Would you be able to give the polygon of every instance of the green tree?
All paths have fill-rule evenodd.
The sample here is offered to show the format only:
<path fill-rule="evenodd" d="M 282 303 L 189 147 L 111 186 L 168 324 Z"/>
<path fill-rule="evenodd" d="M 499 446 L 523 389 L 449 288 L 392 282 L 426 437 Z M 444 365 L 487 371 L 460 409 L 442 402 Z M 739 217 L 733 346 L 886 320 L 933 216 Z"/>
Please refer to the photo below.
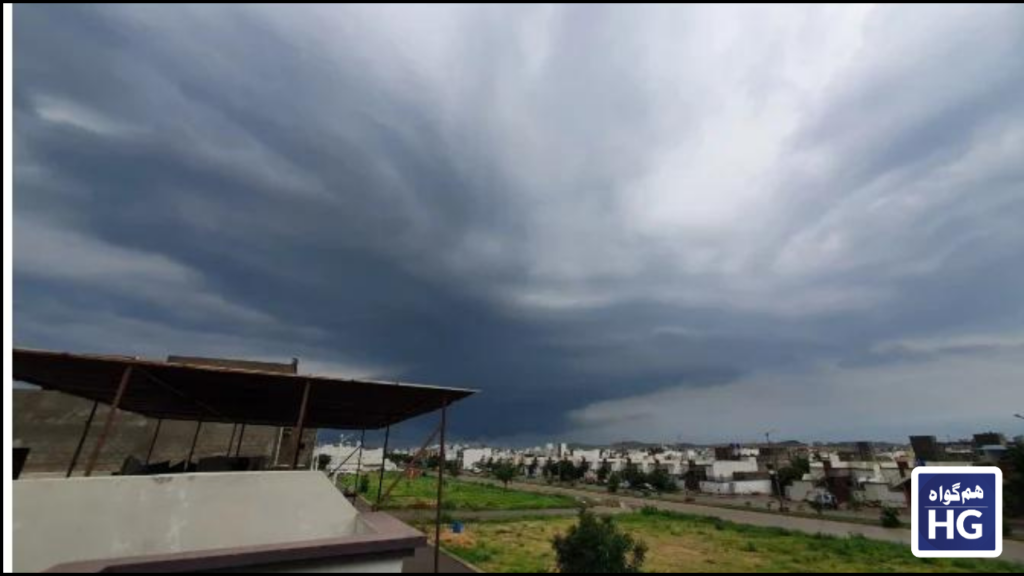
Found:
<path fill-rule="evenodd" d="M 456 460 L 446 462 L 446 473 L 452 477 L 459 477 L 462 472 L 462 468 L 460 462 Z"/>
<path fill-rule="evenodd" d="M 653 472 L 647 477 L 647 481 L 657 492 L 668 493 L 675 492 L 678 488 L 666 469 L 660 466 L 657 466 Z"/>
<path fill-rule="evenodd" d="M 332 458 L 330 454 L 320 454 L 317 458 L 317 469 L 323 471 L 328 471 L 329 469 Z"/>
<path fill-rule="evenodd" d="M 1018 444 L 1009 448 L 1005 457 L 1005 461 L 1008 472 L 1005 479 L 1004 494 L 1004 517 L 1019 517 L 1024 516 L 1024 445 Z"/>
<path fill-rule="evenodd" d="M 575 480 L 576 468 L 573 463 L 566 459 L 564 459 L 558 462 L 557 467 L 558 471 L 557 474 L 559 482 L 568 483 Z"/>
<path fill-rule="evenodd" d="M 557 475 L 557 468 L 554 462 L 553 463 L 549 458 L 545 463 L 543 467 L 543 474 L 545 478 L 548 483 L 552 483 L 556 479 Z"/>
<path fill-rule="evenodd" d="M 494 466 L 492 469 L 492 473 L 495 478 L 503 483 L 507 491 L 509 483 L 515 479 L 518 474 L 518 467 L 512 463 L 507 461 L 502 461 Z"/>
<path fill-rule="evenodd" d="M 368 476 L 361 476 L 358 481 L 358 490 L 360 494 L 368 494 L 370 487 L 370 480 Z"/>
<path fill-rule="evenodd" d="M 432 454 L 427 456 L 423 462 L 424 468 L 426 470 L 434 470 L 438 469 L 440 461 L 440 454 Z"/>
<path fill-rule="evenodd" d="M 608 478 L 607 484 L 608 492 L 613 494 L 618 492 L 621 486 L 622 480 L 622 476 L 617 472 L 612 472 Z"/>
<path fill-rule="evenodd" d="M 538 458 L 534 457 L 529 465 L 527 470 L 530 477 L 535 477 L 539 468 L 539 463 Z"/>
<path fill-rule="evenodd" d="M 638 466 L 629 459 L 627 459 L 625 470 L 623 474 L 623 480 L 629 483 L 630 487 L 634 489 L 647 482 L 647 476 L 640 471 Z"/>
<path fill-rule="evenodd" d="M 412 455 L 403 453 L 391 453 L 387 455 L 388 460 L 389 460 L 397 466 L 401 468 L 405 467 L 410 463 L 412 459 Z"/>
<path fill-rule="evenodd" d="M 648 550 L 646 544 L 619 530 L 610 517 L 599 518 L 587 510 L 581 510 L 577 525 L 571 527 L 565 536 L 556 536 L 553 541 L 559 573 L 624 573 L 633 574 L 640 573 Z"/>
<path fill-rule="evenodd" d="M 608 460 L 604 459 L 601 465 L 597 471 L 597 479 L 600 484 L 604 484 L 606 483 L 611 472 L 611 466 Z"/>
<path fill-rule="evenodd" d="M 578 466 L 575 467 L 575 472 L 574 476 L 577 481 L 582 481 L 590 470 L 590 465 L 584 457 Z"/>
<path fill-rule="evenodd" d="M 789 465 L 780 469 L 777 475 L 777 480 L 773 485 L 773 491 L 775 491 L 777 496 L 784 495 L 785 489 L 790 486 L 796 481 L 802 479 L 804 475 L 810 473 L 810 462 L 807 458 L 798 456 L 792 459 Z M 780 490 L 783 494 L 779 494 Z"/>

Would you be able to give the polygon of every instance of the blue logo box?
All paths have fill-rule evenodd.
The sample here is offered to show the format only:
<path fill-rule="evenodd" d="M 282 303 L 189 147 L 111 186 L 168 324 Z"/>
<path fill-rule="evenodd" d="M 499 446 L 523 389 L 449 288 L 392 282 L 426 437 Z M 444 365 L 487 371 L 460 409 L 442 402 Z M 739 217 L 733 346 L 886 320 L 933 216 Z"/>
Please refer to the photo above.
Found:
<path fill-rule="evenodd" d="M 1002 555 L 1002 494 L 1003 482 L 1001 469 L 993 467 L 917 467 L 912 473 L 912 547 L 914 555 L 921 558 L 994 558 Z"/>

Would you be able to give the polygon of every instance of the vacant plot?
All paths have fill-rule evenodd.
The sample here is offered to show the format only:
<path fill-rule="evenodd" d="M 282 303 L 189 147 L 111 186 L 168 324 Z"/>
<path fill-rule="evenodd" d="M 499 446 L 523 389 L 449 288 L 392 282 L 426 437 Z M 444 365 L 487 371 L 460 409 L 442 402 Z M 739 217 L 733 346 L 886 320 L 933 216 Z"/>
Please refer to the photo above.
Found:
<path fill-rule="evenodd" d="M 444 493 L 445 510 L 491 511 L 522 510 L 571 509 L 578 505 L 578 501 L 568 496 L 537 494 L 488 485 L 461 481 L 456 478 L 446 478 Z M 384 503 L 383 509 L 429 509 L 435 506 L 437 491 L 436 477 L 421 477 L 410 479 L 402 477 L 394 488 L 389 499 Z M 367 494 L 368 499 L 375 500 L 378 489 L 378 478 L 375 474 L 370 480 L 370 488 Z M 385 492 L 399 474 L 395 474 L 387 474 L 384 483 Z M 346 487 L 350 486 L 355 478 L 350 476 L 341 481 Z"/>
<path fill-rule="evenodd" d="M 650 548 L 644 570 L 650 572 L 891 572 L 1024 573 L 1024 567 L 1004 562 L 979 560 L 927 560 L 915 558 L 908 547 L 856 537 L 840 538 L 793 533 L 784 530 L 740 525 L 701 517 L 646 512 L 615 517 L 620 527 L 645 541 Z M 551 539 L 576 522 L 572 517 L 472 524 L 464 535 L 444 537 L 444 545 L 449 551 L 488 572 L 506 573 L 551 572 L 556 567 Z"/>

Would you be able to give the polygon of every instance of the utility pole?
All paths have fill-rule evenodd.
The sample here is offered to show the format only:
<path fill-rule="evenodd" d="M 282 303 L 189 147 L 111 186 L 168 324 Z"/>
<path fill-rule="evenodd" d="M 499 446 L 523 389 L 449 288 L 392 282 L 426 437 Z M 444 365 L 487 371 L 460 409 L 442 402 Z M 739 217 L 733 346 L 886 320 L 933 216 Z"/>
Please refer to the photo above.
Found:
<path fill-rule="evenodd" d="M 770 436 L 776 430 L 770 430 L 765 432 L 765 436 L 769 449 L 772 453 L 773 461 L 773 469 L 771 472 L 773 482 L 779 501 L 779 508 L 780 512 L 785 512 L 785 505 L 778 473 L 778 454 L 773 448 L 771 441 Z"/>

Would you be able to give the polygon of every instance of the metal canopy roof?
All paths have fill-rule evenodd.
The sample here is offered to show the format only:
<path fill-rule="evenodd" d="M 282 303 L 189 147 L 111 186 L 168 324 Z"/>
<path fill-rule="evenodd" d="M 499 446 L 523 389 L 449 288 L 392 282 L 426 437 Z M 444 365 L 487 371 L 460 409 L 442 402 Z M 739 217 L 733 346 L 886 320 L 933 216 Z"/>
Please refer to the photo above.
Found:
<path fill-rule="evenodd" d="M 379 429 L 437 410 L 474 394 L 474 390 L 445 388 L 368 380 L 354 380 L 256 370 L 145 360 L 130 357 L 77 354 L 15 348 L 13 352 L 13 373 L 16 380 L 107 404 L 112 403 L 126 369 L 131 368 L 130 379 L 120 405 L 121 409 L 155 418 L 287 427 L 295 425 L 307 381 L 310 388 L 305 428 Z"/>

